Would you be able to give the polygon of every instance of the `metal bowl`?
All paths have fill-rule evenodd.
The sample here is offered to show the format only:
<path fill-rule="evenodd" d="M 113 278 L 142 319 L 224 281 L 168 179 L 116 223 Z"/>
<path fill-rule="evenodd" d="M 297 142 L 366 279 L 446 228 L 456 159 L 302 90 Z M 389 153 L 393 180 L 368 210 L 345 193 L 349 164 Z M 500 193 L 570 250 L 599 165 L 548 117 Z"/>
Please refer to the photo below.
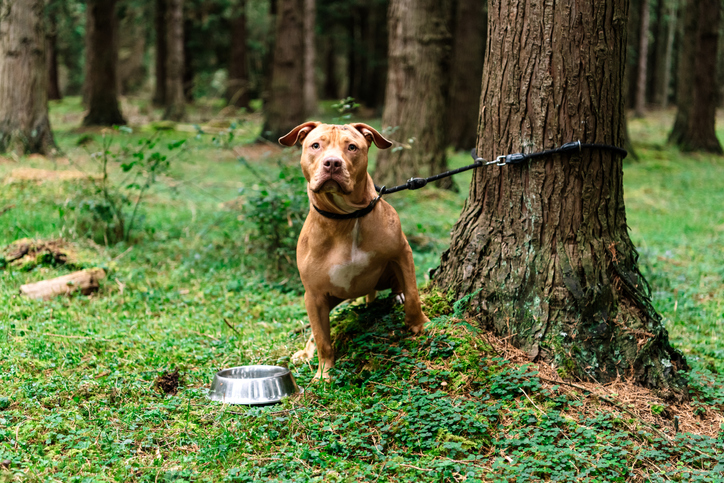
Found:
<path fill-rule="evenodd" d="M 289 369 L 280 366 L 262 365 L 252 365 L 229 368 L 218 372 L 213 379 L 209 393 L 209 399 L 229 404 L 263 405 L 280 402 L 284 397 L 303 392 L 297 385 Z"/>

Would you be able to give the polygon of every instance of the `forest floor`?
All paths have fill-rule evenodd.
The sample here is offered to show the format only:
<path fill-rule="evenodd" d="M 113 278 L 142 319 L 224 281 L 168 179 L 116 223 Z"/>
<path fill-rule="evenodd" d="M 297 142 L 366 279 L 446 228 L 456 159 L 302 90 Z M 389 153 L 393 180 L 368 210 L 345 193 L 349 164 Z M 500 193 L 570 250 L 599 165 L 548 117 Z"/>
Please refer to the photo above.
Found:
<path fill-rule="evenodd" d="M 424 309 L 432 320 L 425 334 L 413 339 L 403 329 L 402 314 L 384 298 L 369 307 L 359 302 L 334 311 L 333 331 L 339 360 L 332 383 L 311 384 L 313 366 L 290 366 L 304 393 L 271 407 L 229 406 L 211 402 L 205 396 L 214 373 L 224 367 L 261 363 L 290 365 L 289 356 L 304 344 L 306 318 L 298 277 L 292 265 L 294 237 L 307 207 L 296 152 L 251 143 L 260 127 L 260 116 L 222 112 L 214 102 L 191 110 L 192 123 L 175 126 L 157 122 L 158 112 L 138 101 L 124 101 L 132 128 L 119 131 L 78 128 L 82 114 L 77 98 L 51 104 L 51 121 L 61 153 L 53 157 L 0 157 L 0 418 L 0 481 L 250 482 L 255 481 L 724 481 L 724 258 L 724 158 L 682 154 L 664 143 L 674 111 L 658 113 L 628 123 L 639 160 L 627 160 L 624 167 L 628 222 L 655 305 L 665 321 L 674 345 L 687 355 L 692 402 L 671 407 L 650 392 L 622 380 L 606 386 L 559 379 L 555 370 L 544 364 L 531 364 L 514 348 L 477 328 L 465 315 L 465 303 L 424 288 Z M 465 199 L 470 173 L 456 178 L 461 193 L 428 189 L 390 196 L 412 245 L 420 285 L 426 285 L 428 270 L 436 266 Z M 37 301 L 18 296 L 19 286 L 89 267 L 102 267 L 109 273 L 96 294 Z M 125 230 L 136 219 L 126 242 L 111 211 L 115 202 L 124 214 Z M 35 240 L 33 250 L 15 261 L 12 255 L 23 239 Z M 467 153 L 450 153 L 453 167 L 469 163 Z M 153 179 L 145 176 L 153 162 L 157 170 Z"/>

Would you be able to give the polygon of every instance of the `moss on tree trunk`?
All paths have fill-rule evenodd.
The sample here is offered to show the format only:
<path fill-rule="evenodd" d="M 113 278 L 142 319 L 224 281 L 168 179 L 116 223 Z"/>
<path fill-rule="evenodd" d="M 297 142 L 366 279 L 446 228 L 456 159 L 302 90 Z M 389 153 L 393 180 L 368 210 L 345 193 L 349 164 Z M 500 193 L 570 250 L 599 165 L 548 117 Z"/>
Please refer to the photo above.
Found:
<path fill-rule="evenodd" d="M 623 192 L 622 158 L 610 151 L 584 150 L 578 154 L 555 156 L 501 168 L 493 166 L 476 170 L 468 200 L 453 231 L 451 247 L 444 253 L 435 281 L 440 288 L 449 288 L 460 296 L 478 291 L 472 302 L 484 322 L 501 335 L 508 336 L 532 358 L 553 362 L 563 376 L 607 382 L 618 377 L 630 378 L 671 398 L 682 399 L 687 395 L 679 372 L 687 367 L 683 357 L 669 345 L 668 334 L 648 297 L 647 285 L 637 266 L 637 254 L 627 232 Z M 489 7 L 489 45 L 484 69 L 478 151 L 487 160 L 504 153 L 540 151 L 575 140 L 623 146 L 625 134 L 623 87 L 628 9 L 627 0 L 565 0 L 553 3 L 528 0 L 491 0 Z"/>

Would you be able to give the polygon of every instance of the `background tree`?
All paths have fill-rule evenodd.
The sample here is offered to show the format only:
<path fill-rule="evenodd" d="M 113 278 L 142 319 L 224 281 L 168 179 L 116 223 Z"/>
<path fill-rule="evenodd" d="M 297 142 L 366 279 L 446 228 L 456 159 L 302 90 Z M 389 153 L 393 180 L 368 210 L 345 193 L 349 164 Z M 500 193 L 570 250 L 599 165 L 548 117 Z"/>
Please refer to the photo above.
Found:
<path fill-rule="evenodd" d="M 303 19 L 304 41 L 304 96 L 305 114 L 309 116 L 316 113 L 318 104 L 316 74 L 316 0 L 304 0 L 304 15 Z"/>
<path fill-rule="evenodd" d="M 166 92 L 166 101 L 164 119 L 175 121 L 181 121 L 185 115 L 184 72 L 184 33 L 183 0 L 167 0 L 167 56 L 166 73 L 167 77 Z"/>
<path fill-rule="evenodd" d="M 166 92 L 167 76 L 166 72 L 168 35 L 166 22 L 167 10 L 167 0 L 155 0 L 154 19 L 155 41 L 156 52 L 155 53 L 155 84 L 153 98 L 153 103 L 158 106 L 166 106 Z"/>
<path fill-rule="evenodd" d="M 247 61 L 247 44 L 246 21 L 246 0 L 240 0 L 233 10 L 231 22 L 231 53 L 229 63 L 229 76 L 227 84 L 226 99 L 233 106 L 249 109 L 250 96 L 249 75 Z"/>
<path fill-rule="evenodd" d="M 270 94 L 264 107 L 265 115 L 265 121 L 261 136 L 269 140 L 275 141 L 305 120 L 303 85 L 304 87 L 304 63 L 303 54 L 304 50 L 303 25 L 304 0 L 278 0 L 277 5 L 275 43 L 272 68 Z"/>
<path fill-rule="evenodd" d="M 379 152 L 374 178 L 377 184 L 390 186 L 400 184 L 412 176 L 427 176 L 436 172 L 445 170 L 447 165 L 445 153 L 446 143 L 445 108 L 448 94 L 451 3 L 447 0 L 392 0 L 389 12 L 389 63 L 385 105 L 382 122 L 388 136 L 398 142 L 394 149 Z M 451 187 L 451 178 L 446 178 L 443 187 Z"/>
<path fill-rule="evenodd" d="M 48 118 L 47 99 L 47 89 L 48 77 L 45 56 L 44 0 L 4 0 L 0 5 L 0 152 L 13 151 L 20 153 L 49 153 L 55 146 Z"/>
<path fill-rule="evenodd" d="M 717 51 L 719 35 L 719 22 L 721 14 L 721 0 L 687 0 L 684 16 L 684 32 L 679 62 L 677 97 L 677 113 L 673 129 L 668 139 L 685 151 L 705 151 L 722 154 L 722 148 L 716 136 L 715 123 L 717 100 Z"/>
<path fill-rule="evenodd" d="M 45 54 L 48 76 L 48 100 L 58 100 L 62 98 L 59 85 L 58 70 L 58 60 L 57 43 L 58 35 L 57 20 L 59 12 L 59 2 L 46 2 L 46 56 Z"/>
<path fill-rule="evenodd" d="M 640 118 L 645 114 L 647 77 L 649 36 L 650 20 L 650 4 L 649 0 L 640 0 L 640 15 L 641 23 L 639 31 L 639 38 L 637 70 L 637 84 L 635 104 L 635 115 Z"/>
<path fill-rule="evenodd" d="M 667 107 L 671 81 L 672 58 L 676 23 L 676 0 L 658 0 L 656 12 L 655 26 L 652 30 L 655 34 L 650 65 L 653 67 L 648 70 L 654 74 L 649 77 L 649 98 L 651 103 L 662 108 Z"/>
<path fill-rule="evenodd" d="M 453 231 L 450 248 L 444 254 L 434 283 L 458 296 L 475 294 L 471 301 L 487 325 L 526 351 L 531 359 L 539 358 L 553 363 L 562 375 L 605 382 L 620 377 L 632 377 L 641 385 L 659 389 L 664 396 L 683 398 L 677 371 L 686 367 L 683 357 L 670 346 L 666 329 L 651 305 L 645 282 L 637 266 L 637 254 L 627 232 L 623 192 L 621 156 L 609 151 L 584 149 L 581 153 L 552 156 L 522 164 L 476 170 L 468 200 Z M 622 146 L 624 139 L 624 103 L 621 96 L 625 67 L 627 0 L 562 0 L 554 4 L 527 0 L 492 0 L 489 7 L 488 46 L 483 78 L 478 154 L 489 160 L 502 153 L 531 152 L 552 148 L 573 140 Z"/>
<path fill-rule="evenodd" d="M 477 134 L 477 123 L 478 119 L 487 21 L 487 3 L 476 0 L 456 0 L 453 33 L 453 47 L 452 56 L 450 94 L 447 106 L 447 121 L 448 143 L 458 150 L 469 150 L 474 147 Z"/>
<path fill-rule="evenodd" d="M 122 125 L 126 123 L 120 111 L 117 95 L 117 33 L 116 0 L 88 0 L 87 4 L 86 45 L 89 50 L 86 57 L 86 88 L 89 112 L 83 120 L 83 125 Z"/>

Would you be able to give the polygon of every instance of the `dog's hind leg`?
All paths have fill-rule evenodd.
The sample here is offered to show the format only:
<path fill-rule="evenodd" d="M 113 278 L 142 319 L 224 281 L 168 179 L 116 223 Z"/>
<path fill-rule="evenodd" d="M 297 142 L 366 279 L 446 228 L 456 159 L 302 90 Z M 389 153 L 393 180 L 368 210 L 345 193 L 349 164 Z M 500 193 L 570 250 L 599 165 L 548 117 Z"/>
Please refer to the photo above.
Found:
<path fill-rule="evenodd" d="M 366 297 L 366 303 L 368 304 L 372 303 L 376 299 L 377 293 L 377 291 L 376 290 L 372 290 Z"/>

